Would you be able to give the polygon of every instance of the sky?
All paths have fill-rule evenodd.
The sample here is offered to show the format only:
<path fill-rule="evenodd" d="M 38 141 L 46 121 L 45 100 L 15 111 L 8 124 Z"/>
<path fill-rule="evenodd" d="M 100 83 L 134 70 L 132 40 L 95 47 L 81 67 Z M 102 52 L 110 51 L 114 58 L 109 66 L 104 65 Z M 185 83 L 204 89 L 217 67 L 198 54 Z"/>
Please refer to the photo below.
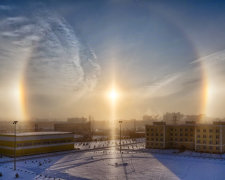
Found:
<path fill-rule="evenodd" d="M 225 3 L 221 1 L 193 1 L 117 0 L 94 1 L 90 0 L 79 1 L 73 0 L 20 1 L 0 0 L 0 119 L 61 118 L 92 115 L 96 120 L 104 120 L 109 119 L 110 111 L 110 103 L 105 94 L 109 91 L 113 83 L 120 95 L 116 107 L 116 118 L 130 119 L 134 118 L 141 119 L 143 115 L 161 115 L 167 112 L 181 112 L 185 114 L 204 114 L 208 116 L 224 118 L 225 114 L 223 108 L 225 104 L 225 40 Z"/>

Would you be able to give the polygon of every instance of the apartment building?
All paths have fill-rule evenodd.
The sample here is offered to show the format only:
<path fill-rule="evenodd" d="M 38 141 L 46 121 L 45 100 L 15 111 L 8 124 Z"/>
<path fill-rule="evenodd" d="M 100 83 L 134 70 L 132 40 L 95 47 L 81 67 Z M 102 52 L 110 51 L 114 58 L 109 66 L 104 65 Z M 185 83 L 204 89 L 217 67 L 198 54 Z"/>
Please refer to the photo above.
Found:
<path fill-rule="evenodd" d="M 203 125 L 205 124 L 196 124 L 193 122 L 186 122 L 186 124 L 167 125 L 165 122 L 154 122 L 153 125 L 146 125 L 146 148 L 167 149 L 184 149 L 193 150 L 201 152 L 218 153 L 225 153 L 225 123 L 221 122 L 215 122 L 212 124 Z"/>

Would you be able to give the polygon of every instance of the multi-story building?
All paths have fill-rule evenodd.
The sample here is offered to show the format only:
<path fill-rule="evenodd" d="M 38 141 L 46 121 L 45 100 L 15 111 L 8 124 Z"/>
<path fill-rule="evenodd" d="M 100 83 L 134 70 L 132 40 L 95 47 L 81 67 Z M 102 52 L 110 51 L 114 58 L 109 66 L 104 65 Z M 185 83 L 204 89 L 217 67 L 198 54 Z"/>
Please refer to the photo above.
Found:
<path fill-rule="evenodd" d="M 193 150 L 201 152 L 220 153 L 225 152 L 225 123 L 217 122 L 210 124 L 206 125 L 202 124 L 196 124 L 193 122 L 186 122 L 186 124 L 166 125 L 166 122 L 154 122 L 153 125 L 146 125 L 146 148 L 154 148 L 163 149 L 167 148 L 182 149 L 186 149 Z"/>
<path fill-rule="evenodd" d="M 217 122 L 215 122 L 211 125 L 196 125 L 195 128 L 195 134 L 196 132 L 195 141 L 195 149 L 196 151 L 205 152 L 224 153 L 225 151 L 225 124 Z"/>
<path fill-rule="evenodd" d="M 15 133 L 10 133 L 0 134 L 0 153 L 1 155 L 12 156 L 17 155 L 15 156 L 20 156 L 37 154 L 53 152 L 60 151 L 73 150 L 74 148 L 74 137 L 73 133 L 65 132 L 28 132 L 24 133 L 17 133 L 15 138 Z"/>

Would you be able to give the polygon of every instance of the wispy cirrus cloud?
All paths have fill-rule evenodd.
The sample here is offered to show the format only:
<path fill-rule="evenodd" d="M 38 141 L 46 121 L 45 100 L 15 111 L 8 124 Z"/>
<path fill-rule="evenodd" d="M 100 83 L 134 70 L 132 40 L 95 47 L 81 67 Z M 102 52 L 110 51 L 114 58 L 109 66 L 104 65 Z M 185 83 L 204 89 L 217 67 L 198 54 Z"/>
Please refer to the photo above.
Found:
<path fill-rule="evenodd" d="M 0 5 L 0 10 L 11 10 L 12 8 L 12 7 L 4 5 Z"/>
<path fill-rule="evenodd" d="M 4 18 L 0 23 L 0 39 L 5 43 L 0 43 L 0 71 L 2 75 L 0 79 L 0 84 L 3 85 L 3 81 L 8 83 L 14 81 L 7 77 L 10 72 L 16 81 L 17 74 L 22 74 L 25 78 L 30 113 L 34 116 L 44 115 L 48 114 L 50 109 L 53 112 L 57 112 L 59 108 L 70 106 L 75 103 L 78 99 L 94 89 L 97 83 L 101 68 L 98 63 L 97 65 L 95 53 L 82 41 L 82 37 L 79 37 L 71 26 L 61 17 L 56 15 L 52 12 L 48 12 L 44 9 L 39 9 L 38 12 L 35 11 L 31 13 L 30 17 L 27 17 L 22 14 L 15 15 Z M 6 68 L 9 72 L 2 73 Z M 17 73 L 15 73 L 14 69 L 17 69 Z"/>

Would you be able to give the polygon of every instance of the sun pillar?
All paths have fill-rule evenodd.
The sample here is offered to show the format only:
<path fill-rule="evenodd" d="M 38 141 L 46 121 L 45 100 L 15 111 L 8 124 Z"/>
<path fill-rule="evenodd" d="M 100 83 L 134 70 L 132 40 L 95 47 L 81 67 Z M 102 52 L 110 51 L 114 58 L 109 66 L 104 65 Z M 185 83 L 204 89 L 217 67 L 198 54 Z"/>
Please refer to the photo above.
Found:
<path fill-rule="evenodd" d="M 115 86 L 116 85 L 112 85 L 111 89 L 108 91 L 108 95 L 107 95 L 110 102 L 110 113 L 109 122 L 110 130 L 111 134 L 110 134 L 112 139 L 114 139 L 116 135 L 116 112 L 117 104 L 119 96 L 119 93 Z"/>

